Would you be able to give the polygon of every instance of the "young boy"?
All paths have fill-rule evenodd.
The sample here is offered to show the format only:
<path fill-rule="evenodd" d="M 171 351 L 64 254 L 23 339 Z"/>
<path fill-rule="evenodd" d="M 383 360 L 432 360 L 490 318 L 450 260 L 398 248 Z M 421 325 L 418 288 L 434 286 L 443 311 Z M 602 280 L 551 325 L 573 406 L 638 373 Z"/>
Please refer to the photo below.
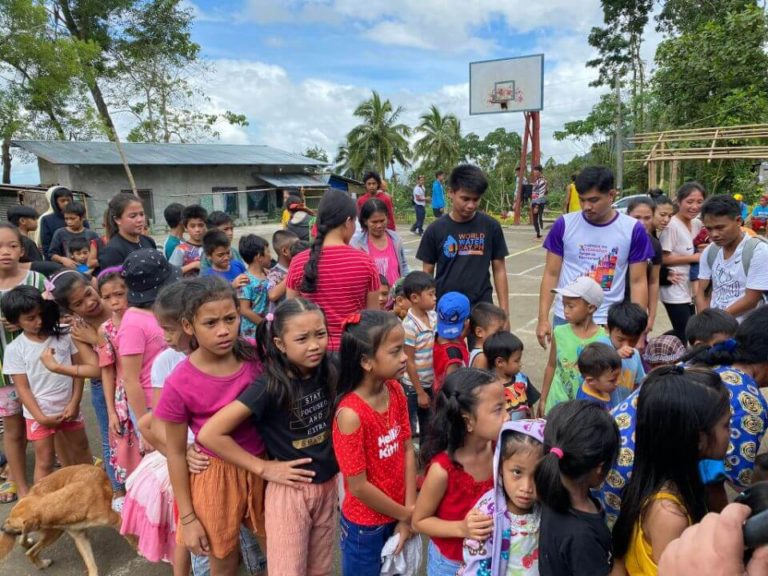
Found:
<path fill-rule="evenodd" d="M 439 391 L 446 376 L 460 368 L 468 365 L 469 359 L 469 354 L 465 340 L 468 332 L 470 309 L 470 301 L 464 294 L 457 292 L 448 292 L 439 299 L 437 306 L 437 331 L 433 351 L 434 387 L 435 394 Z"/>
<path fill-rule="evenodd" d="M 20 230 L 22 238 L 22 244 L 24 253 L 20 260 L 21 263 L 36 262 L 43 262 L 43 255 L 36 243 L 28 235 L 38 229 L 38 220 L 39 216 L 37 212 L 33 207 L 24 205 L 16 205 L 11 207 L 7 211 L 8 221 Z"/>
<path fill-rule="evenodd" d="M 587 345 L 580 354 L 578 360 L 578 368 L 583 380 L 576 395 L 576 400 L 586 400 L 596 403 L 609 412 L 615 405 L 612 398 L 618 387 L 622 364 L 622 360 L 618 353 L 611 345 L 601 342 L 594 342 Z"/>
<path fill-rule="evenodd" d="M 231 245 L 231 260 L 239 260 L 245 268 L 246 265 L 234 243 L 234 223 L 231 217 L 223 211 L 213 211 L 208 215 L 207 222 L 207 230 L 218 229 L 224 232 L 227 236 Z M 211 266 L 210 260 L 203 254 L 201 261 L 201 273 Z"/>
<path fill-rule="evenodd" d="M 98 264 L 98 247 L 99 237 L 97 233 L 84 227 L 86 213 L 85 206 L 78 202 L 70 202 L 62 210 L 66 226 L 57 230 L 53 235 L 49 248 L 49 259 L 71 269 L 76 269 L 77 264 L 68 256 L 69 250 L 68 246 L 70 241 L 77 237 L 85 239 L 89 247 L 89 255 L 87 263 L 89 268 L 96 268 Z"/>
<path fill-rule="evenodd" d="M 207 230 L 207 211 L 201 206 L 196 204 L 185 207 L 182 213 L 182 224 L 189 239 L 180 242 L 171 255 L 169 263 L 180 268 L 184 277 L 193 277 L 198 276 L 201 270 L 201 260 L 203 253 L 202 239 Z"/>
<path fill-rule="evenodd" d="M 73 237 L 68 244 L 68 257 L 77 264 L 75 270 L 81 273 L 86 274 L 90 274 L 93 269 L 88 264 L 90 253 L 90 246 L 86 239 L 82 237 Z"/>
<path fill-rule="evenodd" d="M 686 339 L 690 347 L 703 346 L 708 347 L 733 337 L 738 329 L 738 322 L 733 316 L 722 310 L 713 308 L 709 308 L 697 314 L 690 319 L 686 327 Z"/>
<path fill-rule="evenodd" d="M 494 304 L 486 302 L 481 302 L 473 307 L 470 316 L 470 332 L 474 337 L 474 346 L 470 353 L 468 366 L 481 369 L 493 369 L 493 364 L 486 357 L 484 353 L 484 343 L 488 338 L 502 329 L 507 321 L 507 316 L 504 310 Z"/>
<path fill-rule="evenodd" d="M 434 378 L 433 353 L 437 317 L 434 309 L 436 301 L 435 290 L 435 282 L 431 275 L 420 271 L 413 271 L 405 277 L 402 284 L 403 296 L 408 302 L 409 307 L 402 321 L 405 334 L 404 349 L 407 357 L 406 372 L 402 378 L 402 385 L 407 398 L 412 430 L 417 430 L 416 426 L 418 422 L 418 432 L 421 438 L 425 437 L 429 417 Z"/>
<path fill-rule="evenodd" d="M 392 310 L 398 317 L 401 321 L 405 319 L 410 309 L 410 301 L 405 295 L 403 287 L 404 283 L 404 278 L 400 278 L 393 287 L 391 291 L 391 295 L 393 302 L 393 306 Z"/>
<path fill-rule="evenodd" d="M 231 250 L 230 241 L 225 233 L 218 229 L 214 229 L 207 232 L 203 237 L 203 251 L 205 255 L 211 262 L 211 266 L 205 270 L 201 272 L 201 276 L 214 275 L 219 276 L 234 286 L 238 277 L 246 273 L 245 266 L 238 260 L 231 259 Z"/>
<path fill-rule="evenodd" d="M 182 221 L 184 206 L 179 203 L 171 203 L 163 210 L 164 218 L 169 229 L 169 234 L 163 246 L 163 252 L 167 260 L 169 261 L 175 249 L 183 240 L 184 226 Z"/>
<path fill-rule="evenodd" d="M 389 300 L 390 288 L 389 281 L 384 275 L 380 274 L 380 288 L 379 292 L 378 301 L 379 309 L 383 311 L 387 311 L 387 305 Z"/>
<path fill-rule="evenodd" d="M 524 346 L 521 340 L 511 332 L 500 330 L 486 339 L 483 348 L 484 355 L 489 365 L 496 375 L 497 379 L 504 383 L 505 390 L 506 408 L 510 415 L 514 412 L 524 418 L 529 417 L 533 406 L 539 399 L 540 395 L 528 378 L 521 370 Z"/>
<path fill-rule="evenodd" d="M 640 306 L 629 301 L 614 303 L 609 309 L 607 321 L 608 339 L 604 339 L 614 347 L 622 359 L 622 367 L 618 387 L 612 398 L 614 404 L 620 403 L 637 387 L 645 376 L 645 372 L 639 351 L 635 348 L 647 327 L 648 315 Z"/>
<path fill-rule="evenodd" d="M 538 410 L 540 417 L 549 412 L 557 404 L 574 399 L 581 383 L 581 379 L 577 364 L 579 354 L 586 345 L 607 336 L 605 330 L 594 322 L 593 315 L 601 305 L 604 297 L 603 289 L 596 281 L 587 276 L 581 276 L 564 287 L 552 291 L 562 296 L 564 316 L 567 323 L 554 327 L 549 359 L 545 370 Z"/>
<path fill-rule="evenodd" d="M 286 291 L 285 280 L 292 257 L 291 248 L 299 239 L 297 235 L 287 230 L 277 230 L 272 237 L 272 245 L 277 255 L 278 259 L 276 264 L 272 266 L 267 274 L 268 283 L 269 311 L 274 313 L 274 310 L 285 298 Z"/>
<path fill-rule="evenodd" d="M 257 325 L 262 322 L 268 311 L 268 283 L 266 270 L 271 260 L 269 244 L 265 239 L 253 234 L 248 234 L 239 240 L 239 251 L 248 266 L 246 273 L 249 282 L 238 290 L 238 297 L 240 301 L 241 324 L 240 331 L 241 336 L 251 338 L 255 337 Z"/>

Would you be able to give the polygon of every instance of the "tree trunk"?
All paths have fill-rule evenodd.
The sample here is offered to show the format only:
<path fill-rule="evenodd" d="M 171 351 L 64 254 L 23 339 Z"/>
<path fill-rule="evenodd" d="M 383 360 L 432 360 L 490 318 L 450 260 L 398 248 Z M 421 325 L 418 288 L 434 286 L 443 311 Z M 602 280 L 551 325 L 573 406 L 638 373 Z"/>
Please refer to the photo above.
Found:
<path fill-rule="evenodd" d="M 11 168 L 11 161 L 10 148 L 11 140 L 10 135 L 3 137 L 2 146 L 2 184 L 10 184 Z"/>

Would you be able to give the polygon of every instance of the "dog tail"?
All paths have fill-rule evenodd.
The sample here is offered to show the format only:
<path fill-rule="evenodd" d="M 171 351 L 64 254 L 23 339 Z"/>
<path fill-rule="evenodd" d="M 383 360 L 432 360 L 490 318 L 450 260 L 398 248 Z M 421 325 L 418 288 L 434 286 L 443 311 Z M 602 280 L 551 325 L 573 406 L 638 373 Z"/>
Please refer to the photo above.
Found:
<path fill-rule="evenodd" d="M 4 559 L 11 551 L 14 546 L 16 541 L 16 537 L 8 534 L 4 532 L 0 532 L 0 560 Z"/>

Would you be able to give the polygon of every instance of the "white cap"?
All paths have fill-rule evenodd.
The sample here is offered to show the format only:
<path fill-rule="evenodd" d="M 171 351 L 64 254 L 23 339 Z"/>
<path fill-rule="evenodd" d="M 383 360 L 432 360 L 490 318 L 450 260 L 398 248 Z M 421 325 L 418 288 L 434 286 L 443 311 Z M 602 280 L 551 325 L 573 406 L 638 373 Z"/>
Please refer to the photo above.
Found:
<path fill-rule="evenodd" d="M 580 276 L 563 288 L 553 289 L 552 292 L 568 297 L 574 297 L 581 298 L 589 304 L 599 308 L 604 300 L 604 292 L 600 285 L 592 278 L 588 276 Z"/>

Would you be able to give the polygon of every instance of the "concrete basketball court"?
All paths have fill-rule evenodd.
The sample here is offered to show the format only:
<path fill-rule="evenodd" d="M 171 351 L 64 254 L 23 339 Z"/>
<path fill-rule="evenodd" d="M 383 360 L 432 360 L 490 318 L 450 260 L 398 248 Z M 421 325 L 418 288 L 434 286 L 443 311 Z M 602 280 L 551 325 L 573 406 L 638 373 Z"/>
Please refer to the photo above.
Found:
<path fill-rule="evenodd" d="M 524 341 L 523 370 L 536 386 L 540 386 L 547 359 L 547 352 L 538 345 L 535 335 L 539 296 L 539 284 L 545 261 L 545 252 L 530 226 L 504 228 L 509 251 L 506 261 L 509 284 L 510 318 L 510 328 Z M 172 572 L 169 565 L 151 563 L 138 556 L 127 542 L 116 532 L 109 529 L 94 529 L 89 531 L 100 576 L 144 576 L 167 575 Z M 64 535 L 59 541 L 45 550 L 42 556 L 53 560 L 52 566 L 43 572 L 48 576 L 80 576 L 85 570 L 79 554 L 68 536 Z M 22 550 L 18 545 L 0 566 L 0 574 L 11 576 L 29 576 L 42 574 L 22 555 Z M 91 447 L 94 454 L 100 454 L 99 435 L 93 411 L 90 404 L 90 392 L 87 388 L 83 401 Z M 399 228 L 412 269 L 421 269 L 421 263 L 415 260 L 415 256 L 420 238 L 408 231 L 407 225 L 401 224 Z M 269 240 L 279 225 L 272 224 L 238 229 L 235 236 L 251 233 L 258 234 Z M 656 335 L 670 328 L 662 307 L 658 315 Z M 0 524 L 13 506 L 9 504 L 0 504 Z M 30 445 L 28 449 L 28 478 L 32 478 L 33 453 Z"/>

